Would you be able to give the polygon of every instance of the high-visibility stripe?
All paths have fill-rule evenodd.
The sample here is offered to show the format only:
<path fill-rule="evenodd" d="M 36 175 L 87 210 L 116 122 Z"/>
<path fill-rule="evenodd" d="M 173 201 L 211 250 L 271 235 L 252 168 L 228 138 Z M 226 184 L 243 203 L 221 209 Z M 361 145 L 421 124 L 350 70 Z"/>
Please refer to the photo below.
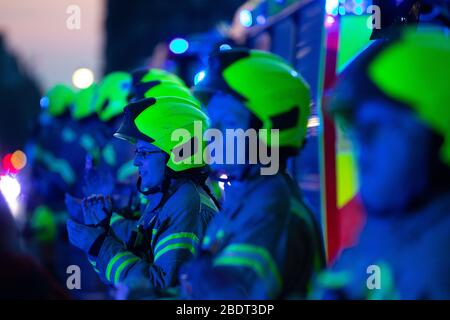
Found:
<path fill-rule="evenodd" d="M 231 265 L 238 266 L 240 261 L 242 261 L 243 265 L 251 268 L 265 281 L 271 278 L 274 279 L 275 289 L 278 293 L 282 286 L 282 278 L 275 262 L 268 251 L 263 247 L 246 244 L 232 244 L 225 248 L 222 254 L 215 261 L 215 265 L 226 265 L 227 263 Z M 272 286 L 269 285 L 269 292 L 273 293 Z M 251 264 L 246 263 L 251 260 Z"/>
<path fill-rule="evenodd" d="M 156 253 L 154 260 L 155 262 L 159 257 L 168 252 L 173 250 L 186 249 L 190 251 L 194 256 L 196 252 L 196 249 L 194 245 L 187 243 L 177 243 L 166 246 L 164 249 L 163 249 Z"/>
<path fill-rule="evenodd" d="M 125 268 L 131 264 L 139 260 L 140 259 L 136 257 L 132 257 L 122 262 L 116 270 L 114 280 L 114 284 L 117 284 L 120 279 L 121 274 L 124 269 Z"/>
<path fill-rule="evenodd" d="M 320 273 L 317 277 L 317 284 L 321 287 L 328 289 L 337 289 L 342 288 L 348 285 L 351 281 L 352 277 L 350 273 L 346 271 L 331 271 L 327 270 Z"/>
<path fill-rule="evenodd" d="M 223 256 L 216 259 L 213 264 L 215 266 L 227 266 L 242 267 L 246 267 L 254 271 L 261 280 L 266 284 L 268 295 L 272 298 L 276 297 L 280 289 L 279 285 L 274 289 L 268 280 L 266 273 L 261 265 L 255 262 L 255 260 L 247 257 L 241 257 Z"/>
<path fill-rule="evenodd" d="M 268 265 L 270 270 L 275 277 L 277 283 L 281 286 L 282 282 L 282 278 L 279 272 L 275 262 L 269 252 L 264 247 L 246 244 L 237 244 L 228 246 L 225 250 L 230 250 L 230 252 L 235 252 L 254 253 L 260 255 L 265 261 Z"/>
<path fill-rule="evenodd" d="M 196 245 L 199 241 L 199 240 L 197 236 L 193 233 L 185 232 L 181 232 L 179 233 L 175 233 L 165 237 L 156 244 L 154 251 L 157 252 L 160 247 L 164 244 L 171 240 L 175 239 L 179 239 L 183 238 L 190 239 L 191 243 L 193 241 Z"/>
<path fill-rule="evenodd" d="M 240 267 L 244 266 L 254 270 L 255 272 L 260 278 L 265 279 L 266 274 L 265 273 L 263 268 L 260 264 L 256 263 L 254 259 L 246 257 L 228 256 L 220 256 L 220 257 L 214 260 L 213 265 L 216 266 L 236 266 Z"/>
<path fill-rule="evenodd" d="M 94 271 L 97 273 L 99 273 L 99 271 L 96 267 L 96 262 L 88 258 L 88 260 L 93 267 Z"/>
<path fill-rule="evenodd" d="M 215 211 L 218 211 L 218 209 L 212 200 L 208 197 L 200 193 L 201 203 L 206 206 Z"/>
<path fill-rule="evenodd" d="M 109 281 L 111 281 L 111 274 L 114 264 L 120 259 L 125 256 L 129 255 L 130 256 L 134 256 L 129 252 L 122 252 L 115 255 L 110 261 L 107 266 L 106 273 L 106 279 Z"/>
<path fill-rule="evenodd" d="M 120 220 L 124 220 L 125 218 L 122 216 L 118 214 L 113 214 L 110 221 L 110 226 L 111 226 L 115 223 Z"/>
<path fill-rule="evenodd" d="M 96 267 L 96 262 L 94 261 L 89 258 L 88 259 L 88 260 L 92 266 Z"/>
<path fill-rule="evenodd" d="M 308 214 L 308 213 L 300 201 L 293 197 L 290 200 L 291 208 L 291 212 L 295 215 L 300 219 L 306 223 L 307 227 L 310 232 L 311 236 L 315 242 L 316 250 L 314 254 L 314 269 L 317 273 L 323 268 L 323 264 L 322 259 L 320 253 L 321 248 L 321 244 L 315 235 L 315 229 L 314 222 L 312 216 Z"/>
<path fill-rule="evenodd" d="M 157 234 L 158 230 L 159 229 L 152 229 L 152 235 L 155 236 Z"/>
<path fill-rule="evenodd" d="M 202 247 L 205 248 L 211 243 L 211 238 L 209 236 L 205 236 L 202 241 Z"/>

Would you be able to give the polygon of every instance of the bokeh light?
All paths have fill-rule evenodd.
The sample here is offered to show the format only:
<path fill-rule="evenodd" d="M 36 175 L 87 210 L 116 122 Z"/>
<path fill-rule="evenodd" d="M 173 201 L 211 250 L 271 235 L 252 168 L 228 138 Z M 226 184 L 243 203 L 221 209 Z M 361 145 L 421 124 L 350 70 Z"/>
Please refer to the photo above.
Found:
<path fill-rule="evenodd" d="M 240 23 L 245 27 L 251 27 L 253 23 L 252 13 L 248 10 L 242 10 L 239 15 Z"/>
<path fill-rule="evenodd" d="M 0 176 L 0 191 L 3 195 L 10 209 L 15 217 L 19 212 L 19 207 L 18 198 L 21 192 L 21 187 L 19 181 L 15 177 L 8 175 Z"/>
<path fill-rule="evenodd" d="M 80 89 L 84 89 L 89 87 L 93 84 L 94 80 L 94 75 L 92 71 L 90 69 L 86 68 L 80 68 L 75 71 L 72 76 L 72 81 L 74 86 Z"/>
<path fill-rule="evenodd" d="M 189 48 L 189 43 L 186 39 L 180 38 L 176 38 L 171 41 L 169 45 L 169 49 L 175 54 L 182 54 L 186 52 Z"/>
<path fill-rule="evenodd" d="M 206 72 L 205 71 L 201 71 L 199 72 L 195 75 L 194 82 L 195 85 L 202 81 L 205 77 L 206 76 Z"/>
<path fill-rule="evenodd" d="M 17 170 L 21 170 L 25 167 L 27 162 L 27 158 L 26 154 L 22 151 L 20 150 L 16 150 L 12 155 L 10 161 L 12 166 Z"/>

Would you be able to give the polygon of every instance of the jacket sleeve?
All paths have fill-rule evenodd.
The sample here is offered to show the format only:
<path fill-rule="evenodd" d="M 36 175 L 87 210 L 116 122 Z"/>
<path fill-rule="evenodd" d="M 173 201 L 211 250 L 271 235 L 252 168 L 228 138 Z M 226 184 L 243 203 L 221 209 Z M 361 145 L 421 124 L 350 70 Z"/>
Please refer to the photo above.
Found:
<path fill-rule="evenodd" d="M 118 239 L 125 243 L 127 243 L 131 237 L 132 233 L 132 232 L 136 227 L 138 223 L 138 221 L 136 220 L 128 219 L 121 215 L 117 213 L 113 213 L 110 220 L 110 228 Z"/>
<path fill-rule="evenodd" d="M 225 247 L 217 253 L 212 252 L 207 249 L 214 248 L 214 244 L 208 244 L 209 238 L 204 239 L 202 246 L 205 250 L 203 254 L 187 266 L 187 277 L 192 288 L 191 298 L 198 299 L 265 299 L 276 298 L 280 293 L 283 285 L 281 276 L 282 268 L 277 262 L 276 247 L 282 235 L 286 221 L 283 217 L 287 215 L 278 213 L 288 212 L 289 208 L 285 201 L 280 201 L 270 194 L 258 192 L 252 195 L 238 214 L 242 219 L 237 218 L 233 234 L 228 235 L 219 227 L 214 238 L 225 238 L 230 237 Z"/>
<path fill-rule="evenodd" d="M 100 250 L 96 265 L 104 281 L 110 284 L 125 283 L 146 283 L 150 288 L 163 289 L 176 284 L 178 270 L 181 264 L 191 258 L 196 252 L 202 227 L 199 221 L 199 214 L 200 204 L 199 197 L 190 195 L 189 197 L 172 197 L 159 214 L 160 226 L 158 230 L 154 230 L 152 249 L 153 261 L 150 262 L 133 254 L 112 237 L 106 238 Z"/>

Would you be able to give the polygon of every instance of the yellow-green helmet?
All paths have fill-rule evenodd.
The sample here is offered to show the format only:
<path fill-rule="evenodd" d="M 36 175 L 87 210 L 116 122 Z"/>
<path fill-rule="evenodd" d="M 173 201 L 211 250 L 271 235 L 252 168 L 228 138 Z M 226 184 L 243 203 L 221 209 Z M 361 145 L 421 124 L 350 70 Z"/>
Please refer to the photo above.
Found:
<path fill-rule="evenodd" d="M 146 93 L 153 88 L 161 82 L 167 83 L 171 83 L 178 86 L 186 88 L 185 83 L 177 76 L 164 70 L 158 69 L 148 69 L 145 68 L 136 70 L 131 73 L 132 79 L 132 86 L 129 98 L 129 100 L 137 100 L 148 97 L 150 95 Z"/>
<path fill-rule="evenodd" d="M 96 102 L 96 110 L 99 118 L 103 121 L 108 121 L 122 113 L 123 109 L 127 104 L 130 92 L 132 79 L 130 74 L 123 72 L 113 72 L 104 77 L 99 86 L 98 98 Z"/>
<path fill-rule="evenodd" d="M 188 88 L 177 83 L 169 81 L 153 81 L 152 84 L 153 84 L 146 92 L 137 94 L 134 99 L 138 100 L 140 99 L 154 97 L 165 97 L 163 96 L 172 97 L 176 97 L 183 98 L 189 100 L 198 108 L 200 108 L 200 102 L 196 99 Z"/>
<path fill-rule="evenodd" d="M 75 94 L 73 90 L 69 86 L 62 84 L 57 84 L 48 91 L 45 96 L 47 109 L 49 114 L 55 117 L 59 116 L 63 114 L 70 109 L 70 107 L 73 103 L 75 98 Z"/>
<path fill-rule="evenodd" d="M 437 28 L 426 28 L 419 31 L 407 29 L 390 42 L 376 42 L 368 48 L 344 70 L 333 94 L 333 99 L 328 111 L 352 122 L 354 111 L 361 101 L 383 97 L 395 102 L 400 106 L 406 106 L 414 110 L 419 118 L 434 131 L 445 139 L 441 151 L 443 162 L 450 166 L 450 110 L 449 106 L 450 98 L 450 91 L 448 87 L 448 80 L 450 73 L 450 40 L 448 32 Z"/>
<path fill-rule="evenodd" d="M 95 105 L 98 93 L 98 87 L 96 83 L 95 83 L 90 86 L 86 88 L 80 90 L 76 93 L 72 110 L 72 118 L 76 120 L 80 120 L 87 117 L 92 116 L 95 112 Z"/>
<path fill-rule="evenodd" d="M 174 74 L 164 70 L 155 68 L 142 68 L 136 70 L 132 72 L 133 83 L 133 87 L 134 87 L 140 84 L 161 80 L 174 82 L 185 86 L 185 84 L 181 78 Z"/>
<path fill-rule="evenodd" d="M 210 56 L 205 78 L 194 87 L 194 94 L 202 103 L 206 104 L 211 96 L 218 92 L 229 94 L 241 101 L 245 106 L 262 124 L 261 129 L 275 129 L 279 129 L 279 147 L 295 150 L 299 149 L 302 145 L 306 136 L 308 118 L 310 114 L 310 93 L 309 86 L 299 74 L 279 56 L 263 51 L 243 49 L 232 49 L 218 52 Z M 269 139 L 270 135 L 261 135 L 260 138 L 269 145 L 273 144 L 273 139 Z"/>
<path fill-rule="evenodd" d="M 194 168 L 206 166 L 203 160 L 203 151 L 205 146 L 202 138 L 208 124 L 208 118 L 192 101 L 178 97 L 169 97 L 155 97 L 143 99 L 129 104 L 124 111 L 124 117 L 121 125 L 114 136 L 134 143 L 138 140 L 142 140 L 151 143 L 169 155 L 167 166 L 174 171 L 178 172 Z M 190 154 L 182 154 L 181 150 L 185 151 L 184 146 L 190 145 Z M 176 138 L 172 136 L 176 130 L 183 130 L 177 132 L 183 135 Z"/>

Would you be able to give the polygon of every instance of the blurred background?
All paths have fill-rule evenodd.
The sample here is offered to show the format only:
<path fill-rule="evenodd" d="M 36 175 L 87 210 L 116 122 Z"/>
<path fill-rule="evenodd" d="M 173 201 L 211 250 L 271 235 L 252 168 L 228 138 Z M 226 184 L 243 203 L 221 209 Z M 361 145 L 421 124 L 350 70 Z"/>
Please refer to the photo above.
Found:
<path fill-rule="evenodd" d="M 289 169 L 298 182 L 323 231 L 329 262 L 344 248 L 352 244 L 365 218 L 357 197 L 358 185 L 348 139 L 320 112 L 327 88 L 331 87 L 342 68 L 385 29 L 395 17 L 394 8 L 403 1 L 333 0 L 225 0 L 221 1 L 201 0 L 60 0 L 14 1 L 0 0 L 0 173 L 4 176 L 13 173 L 15 179 L 1 178 L 1 189 L 17 221 L 26 224 L 26 209 L 22 204 L 28 171 L 26 145 L 33 136 L 38 125 L 44 93 L 57 83 L 64 83 L 76 90 L 84 89 L 101 80 L 104 75 L 114 71 L 131 71 L 139 67 L 161 68 L 176 73 L 190 86 L 202 79 L 208 55 L 213 49 L 242 46 L 275 52 L 288 60 L 310 84 L 313 98 L 308 141 L 302 154 L 290 162 Z M 420 21 L 437 20 L 448 24 L 448 1 L 423 1 Z M 373 4 L 387 7 L 378 33 L 367 26 L 373 23 Z M 79 298 L 91 298 L 89 291 Z M 405 1 L 412 6 L 415 1 Z"/>

